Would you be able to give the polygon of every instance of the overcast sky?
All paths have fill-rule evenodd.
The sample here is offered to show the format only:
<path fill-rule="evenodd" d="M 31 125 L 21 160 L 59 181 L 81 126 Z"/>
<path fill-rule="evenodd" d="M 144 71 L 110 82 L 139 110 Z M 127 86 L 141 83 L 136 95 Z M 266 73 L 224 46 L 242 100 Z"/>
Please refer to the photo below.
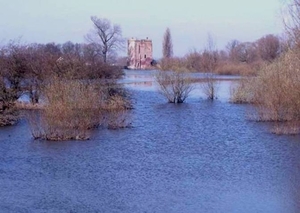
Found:
<path fill-rule="evenodd" d="M 0 0 L 0 43 L 3 44 L 7 42 L 11 39 L 15 39 L 22 36 L 22 41 L 28 43 L 35 42 L 42 43 L 51 42 L 62 43 L 67 41 L 78 42 L 85 42 L 84 37 L 92 27 L 90 16 L 104 17 L 121 26 L 123 31 L 123 36 L 127 38 L 133 37 L 142 38 L 148 37 L 153 40 L 154 58 L 161 57 L 162 38 L 166 27 L 170 27 L 172 36 L 175 55 L 181 56 L 193 49 L 202 50 L 206 44 L 208 32 L 212 35 L 218 48 L 222 49 L 229 40 L 236 39 L 242 41 L 254 41 L 264 35 L 272 33 L 278 35 L 282 33 L 282 25 L 280 11 L 282 4 L 279 0 L 183 0 L 152 0 L 146 1 L 138 0 L 86 0 L 82 1 L 76 0 L 53 0 L 49 1 L 37 0 Z M 127 53 L 124 50 L 123 56 Z"/>

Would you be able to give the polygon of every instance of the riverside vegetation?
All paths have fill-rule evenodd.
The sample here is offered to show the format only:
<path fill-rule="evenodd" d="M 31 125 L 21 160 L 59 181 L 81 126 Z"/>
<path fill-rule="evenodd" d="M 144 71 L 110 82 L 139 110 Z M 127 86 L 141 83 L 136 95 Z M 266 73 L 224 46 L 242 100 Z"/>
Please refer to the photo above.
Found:
<path fill-rule="evenodd" d="M 18 121 L 18 111 L 16 107 L 16 102 L 22 95 L 27 94 L 32 104 L 43 104 L 38 110 L 28 111 L 26 116 L 31 126 L 33 137 L 53 140 L 88 139 L 90 130 L 96 127 L 103 126 L 109 128 L 122 128 L 129 125 L 128 114 L 131 104 L 126 90 L 116 83 L 122 76 L 122 67 L 110 65 L 116 63 L 115 50 L 122 48 L 123 40 L 120 27 L 112 24 L 106 19 L 100 19 L 92 15 L 91 19 L 94 25 L 94 31 L 86 36 L 90 43 L 86 44 L 74 44 L 70 42 L 61 45 L 53 43 L 22 45 L 17 42 L 12 42 L 0 48 L 0 126 L 12 125 Z M 292 0 L 288 7 L 292 22 L 286 24 L 286 30 L 288 39 L 284 40 L 274 35 L 267 35 L 254 42 L 240 42 L 234 39 L 226 45 L 226 50 L 218 51 L 215 47 L 212 37 L 208 36 L 207 45 L 202 52 L 194 50 L 182 58 L 174 57 L 170 28 L 166 30 L 163 42 L 163 58 L 157 63 L 160 70 L 156 78 L 160 91 L 170 103 L 183 103 L 193 89 L 193 80 L 190 76 L 190 72 L 201 71 L 205 73 L 204 82 L 202 88 L 208 99 L 214 100 L 217 96 L 217 82 L 214 78 L 215 74 L 236 74 L 244 76 L 232 91 L 231 102 L 236 103 L 252 103 L 256 110 L 255 119 L 261 121 L 270 121 L 275 122 L 274 133 L 300 133 L 300 109 L 299 60 L 299 36 L 300 29 L 299 22 L 300 0 Z M 105 39 L 112 35 L 116 35 L 113 39 Z"/>
<path fill-rule="evenodd" d="M 271 64 L 267 65 L 258 72 L 256 77 L 242 79 L 232 94 L 232 101 L 236 103 L 249 103 L 253 104 L 256 110 L 254 117 L 255 120 L 262 121 L 268 121 L 275 122 L 273 132 L 280 134 L 297 134 L 300 130 L 300 86 L 300 73 L 299 69 L 300 65 L 300 56 L 298 51 L 293 48 Z"/>
<path fill-rule="evenodd" d="M 292 0 L 287 6 L 289 15 L 290 17 L 289 22 L 285 22 L 286 32 L 288 38 L 285 51 L 276 59 L 261 68 L 255 77 L 245 78 L 240 82 L 232 94 L 232 101 L 238 103 L 249 103 L 253 104 L 256 110 L 254 117 L 255 120 L 262 121 L 269 121 L 274 123 L 273 132 L 277 134 L 296 134 L 300 133 L 300 72 L 300 42 L 299 38 L 300 28 L 300 0 Z"/>
<path fill-rule="evenodd" d="M 12 41 L 0 48 L 0 126 L 13 125 L 18 121 L 19 113 L 16 103 L 22 96 L 26 95 L 33 106 L 38 105 L 37 109 L 25 111 L 25 115 L 30 125 L 33 137 L 52 140 L 88 139 L 92 128 L 101 126 L 114 129 L 129 126 L 128 111 L 131 107 L 127 92 L 122 86 L 117 84 L 117 80 L 123 76 L 122 66 L 110 65 L 115 62 L 115 50 L 119 48 L 122 41 L 120 27 L 113 25 L 106 19 L 99 19 L 93 15 L 94 32 L 88 35 L 90 43 L 78 44 L 68 42 L 61 44 L 50 43 L 46 44 L 22 44 L 17 41 Z M 108 40 L 100 39 L 109 35 L 115 36 Z"/>
<path fill-rule="evenodd" d="M 204 92 L 209 99 L 215 99 L 216 83 L 213 78 L 214 74 L 237 74 L 243 76 L 236 86 L 232 88 L 231 102 L 236 103 L 248 103 L 253 105 L 256 110 L 252 118 L 258 121 L 266 121 L 274 123 L 273 132 L 277 134 L 300 134 L 300 73 L 299 69 L 300 65 L 300 42 L 299 38 L 300 32 L 300 0 L 291 0 L 287 6 L 289 15 L 291 17 L 289 22 L 285 22 L 287 39 L 285 40 L 273 35 L 268 35 L 263 37 L 255 42 L 240 43 L 236 40 L 229 42 L 227 46 L 227 51 L 217 51 L 210 36 L 208 39 L 208 44 L 203 52 L 194 51 L 181 58 L 171 57 L 173 54 L 165 54 L 173 45 L 165 45 L 171 41 L 164 41 L 163 46 L 165 56 L 160 62 L 160 70 L 172 70 L 174 66 L 191 72 L 196 71 L 204 71 L 206 74 L 206 80 L 202 85 Z M 174 85 L 173 81 L 169 81 L 169 87 L 174 89 L 170 99 L 170 93 L 166 88 L 166 84 L 170 78 L 170 74 L 159 75 L 158 82 L 160 90 L 169 101 L 173 103 L 184 102 L 182 101 L 174 101 L 179 93 L 173 88 L 181 88 Z M 186 88 L 191 88 L 190 81 L 185 81 L 186 77 L 181 74 L 181 80 L 176 82 L 185 82 Z M 174 78 L 179 76 L 178 72 L 174 72 Z M 183 99 L 184 101 L 188 93 L 183 93 Z M 170 30 L 168 28 L 165 35 L 170 34 Z M 170 36 L 165 36 L 164 39 L 170 39 Z M 161 80 L 163 75 L 164 81 Z"/>
<path fill-rule="evenodd" d="M 131 106 L 125 90 L 115 82 L 123 75 L 122 68 L 106 64 L 96 57 L 92 57 L 94 45 L 76 44 L 69 42 L 62 45 L 51 44 L 43 45 L 28 45 L 10 44 L 2 48 L 1 63 L 1 113 L 0 122 L 2 126 L 14 124 L 18 119 L 18 111 L 16 107 L 16 101 L 24 94 L 28 96 L 32 104 L 43 106 L 36 110 L 25 111 L 26 117 L 30 124 L 33 137 L 51 140 L 85 139 L 89 138 L 89 130 L 95 127 L 104 126 L 111 128 L 126 127 L 128 122 L 124 120 L 124 115 Z M 119 120 L 117 114 L 122 114 L 123 120 Z"/>

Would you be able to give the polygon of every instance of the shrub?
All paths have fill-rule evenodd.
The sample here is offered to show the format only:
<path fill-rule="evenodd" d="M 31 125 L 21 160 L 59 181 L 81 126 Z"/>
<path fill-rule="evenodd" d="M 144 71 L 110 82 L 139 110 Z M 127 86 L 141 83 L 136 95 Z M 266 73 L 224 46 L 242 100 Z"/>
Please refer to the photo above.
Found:
<path fill-rule="evenodd" d="M 46 101 L 44 108 L 35 112 L 30 112 L 28 117 L 31 128 L 32 134 L 34 138 L 40 138 L 48 140 L 82 140 L 90 138 L 91 129 L 92 129 L 101 125 L 105 125 L 106 112 L 111 109 L 111 105 L 107 104 L 114 102 L 107 92 L 106 86 L 99 86 L 99 81 L 75 80 L 70 80 L 54 78 L 46 84 L 43 93 L 45 97 Z M 125 105 L 125 101 L 121 102 L 123 97 L 119 96 L 119 103 L 118 107 L 114 107 L 115 112 L 122 104 Z M 118 128 L 119 121 L 115 121 L 114 127 Z M 124 127 L 124 121 L 121 125 Z M 115 117 L 116 120 L 119 117 Z"/>
<path fill-rule="evenodd" d="M 179 69 L 175 71 L 159 71 L 157 75 L 156 76 L 156 82 L 158 83 L 159 91 L 168 101 L 170 103 L 183 103 L 186 99 L 191 91 L 193 90 L 192 80 L 189 72 Z"/>
<path fill-rule="evenodd" d="M 222 62 L 224 63 L 219 63 L 217 67 L 216 68 L 215 73 L 221 75 L 237 75 L 248 76 L 255 75 L 256 71 L 256 69 L 252 68 L 253 67 L 246 63 L 240 63 Z"/>
<path fill-rule="evenodd" d="M 300 68 L 300 59 L 298 54 L 294 52 L 290 51 L 285 55 L 278 60 L 262 69 L 255 80 L 254 97 L 255 103 L 259 110 L 259 113 L 263 120 L 280 121 L 288 121 L 296 119 L 300 119 Z"/>
<path fill-rule="evenodd" d="M 111 97 L 110 97 L 103 108 L 103 109 L 105 113 L 104 119 L 105 117 L 105 125 L 110 129 L 126 128 L 127 127 L 131 125 L 130 120 L 131 122 L 130 116 L 129 109 L 132 109 L 131 104 L 128 100 L 124 99 L 124 96 L 119 95 L 115 95 Z"/>
<path fill-rule="evenodd" d="M 1 109 L 3 110 L 0 109 L 0 126 L 6 126 L 13 125 L 17 122 L 18 118 L 18 112 L 14 109 L 16 108 L 11 107 L 11 108 L 5 110 Z"/>
<path fill-rule="evenodd" d="M 12 125 L 16 123 L 18 119 L 18 113 L 15 106 L 16 95 L 16 91 L 14 89 L 8 88 L 5 84 L 4 80 L 0 76 L 0 126 L 5 126 Z"/>
<path fill-rule="evenodd" d="M 237 90 L 234 94 L 235 99 L 238 100 L 237 96 L 243 97 L 243 95 L 237 95 L 240 94 L 245 94 L 245 99 L 240 98 L 241 103 L 244 99 L 245 100 L 254 104 L 257 113 L 255 117 L 256 120 L 262 121 L 285 122 L 284 128 L 278 128 L 283 126 L 277 124 L 273 132 L 280 133 L 295 133 L 295 130 L 300 128 L 295 128 L 296 123 L 298 126 L 300 119 L 300 65 L 300 58 L 299 53 L 291 50 L 277 60 L 276 60 L 271 64 L 267 65 L 259 71 L 256 77 L 245 79 L 247 80 L 241 82 Z"/>
<path fill-rule="evenodd" d="M 165 58 L 161 59 L 160 63 L 159 61 L 159 66 L 160 70 L 166 71 L 170 71 L 176 69 L 182 69 L 186 67 L 186 60 L 183 58 L 179 58 L 173 57 L 175 58 Z"/>
<path fill-rule="evenodd" d="M 43 93 L 46 99 L 46 103 L 44 109 L 35 117 L 31 117 L 31 125 L 34 130 L 32 135 L 36 138 L 43 138 L 49 140 L 60 140 L 83 139 L 89 138 L 87 130 L 95 126 L 99 125 L 101 113 L 100 106 L 103 95 L 99 94 L 94 84 L 88 84 L 85 82 L 77 80 L 61 80 L 57 78 L 53 78 L 45 87 Z"/>
<path fill-rule="evenodd" d="M 201 85 L 204 93 L 207 97 L 208 99 L 213 100 L 217 98 L 218 83 L 216 79 L 215 80 L 215 75 L 212 73 L 205 73 L 204 81 Z"/>
<path fill-rule="evenodd" d="M 252 103 L 254 102 L 253 91 L 253 87 L 252 89 L 254 78 L 252 77 L 247 77 L 239 80 L 237 83 L 232 85 L 230 92 L 230 102 L 240 104 Z"/>

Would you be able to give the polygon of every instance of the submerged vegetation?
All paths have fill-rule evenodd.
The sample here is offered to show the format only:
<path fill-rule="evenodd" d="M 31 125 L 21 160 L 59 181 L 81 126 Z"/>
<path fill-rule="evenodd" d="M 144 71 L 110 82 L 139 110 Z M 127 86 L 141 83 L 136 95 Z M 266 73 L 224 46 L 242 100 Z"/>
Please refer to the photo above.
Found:
<path fill-rule="evenodd" d="M 232 101 L 236 103 L 250 103 L 255 106 L 256 112 L 253 119 L 260 121 L 269 121 L 274 123 L 274 127 L 272 131 L 277 134 L 296 134 L 300 133 L 300 73 L 299 35 L 300 5 L 300 0 L 292 0 L 288 6 L 289 10 L 290 20 L 289 24 L 286 21 L 286 32 L 290 39 L 287 41 L 286 50 L 278 57 L 273 56 L 266 59 L 272 61 L 261 68 L 255 77 L 244 78 L 236 87 L 232 94 Z"/>
<path fill-rule="evenodd" d="M 75 44 L 71 42 L 67 42 L 63 44 L 50 43 L 46 44 L 24 44 L 14 41 L 0 48 L 0 126 L 12 125 L 16 123 L 18 119 L 18 107 L 22 106 L 18 100 L 25 94 L 29 98 L 34 110 L 27 111 L 26 116 L 31 127 L 33 137 L 52 140 L 88 139 L 90 130 L 101 125 L 110 128 L 122 128 L 129 125 L 127 118 L 128 110 L 131 106 L 127 93 L 117 82 L 123 75 L 122 67 L 113 65 L 116 57 L 115 52 L 120 47 L 120 43 L 123 41 L 121 37 L 121 28 L 111 24 L 108 20 L 91 17 L 95 27 L 94 35 L 89 33 L 89 38 L 101 40 L 100 43 L 92 42 L 85 44 Z M 109 41 L 100 39 L 108 35 L 112 36 Z M 101 36 L 96 32 L 101 31 Z"/>
<path fill-rule="evenodd" d="M 266 121 L 275 123 L 273 131 L 278 134 L 295 134 L 300 133 L 300 55 L 299 35 L 300 35 L 300 0 L 290 0 L 287 6 L 289 15 L 289 21 L 285 21 L 287 39 L 284 40 L 274 35 L 267 35 L 254 42 L 241 42 L 234 40 L 228 43 L 225 50 L 219 51 L 215 49 L 213 40 L 211 36 L 208 37 L 207 47 L 202 51 L 194 51 L 181 58 L 168 56 L 163 58 L 160 62 L 160 69 L 162 70 L 157 79 L 161 93 L 172 103 L 179 103 L 184 102 L 176 96 L 181 93 L 177 92 L 171 77 L 185 79 L 179 76 L 177 71 L 171 74 L 161 72 L 173 70 L 173 67 L 180 67 L 191 72 L 196 71 L 204 72 L 205 76 L 202 85 L 203 91 L 207 98 L 212 100 L 216 98 L 217 83 L 214 79 L 214 74 L 240 75 L 241 79 L 237 84 L 233 86 L 231 93 L 231 102 L 236 103 L 246 103 L 251 104 L 255 107 L 256 111 L 252 118 L 258 121 Z M 164 37 L 163 47 L 163 53 L 167 52 L 168 48 L 164 45 L 166 42 Z M 184 84 L 192 88 L 186 81 Z M 185 94 L 183 101 L 187 97 L 188 93 Z"/>
<path fill-rule="evenodd" d="M 41 138 L 49 140 L 89 139 L 90 135 L 90 130 L 99 126 L 107 126 L 110 128 L 120 128 L 128 126 L 126 116 L 123 122 L 119 121 L 120 117 L 115 115 L 121 112 L 128 115 L 129 103 L 125 101 L 124 97 L 117 95 L 110 96 L 106 87 L 106 86 L 97 81 L 67 80 L 63 79 L 53 78 L 46 85 L 43 92 L 46 102 L 45 107 L 41 109 L 37 115 L 28 114 L 28 118 L 30 122 L 33 136 L 35 138 Z"/>
<path fill-rule="evenodd" d="M 276 133 L 294 133 L 299 132 L 300 118 L 300 69 L 299 71 L 300 63 L 300 56 L 297 50 L 290 50 L 285 54 L 271 64 L 267 65 L 258 72 L 256 77 L 248 78 L 243 79 L 237 86 L 235 90 L 232 94 L 232 101 L 236 103 L 252 103 L 257 110 L 254 119 L 260 121 L 269 121 L 276 122 Z M 284 129 L 278 128 L 278 122 L 281 122 L 280 126 L 284 126 Z M 282 125 L 283 122 L 287 125 Z"/>
<path fill-rule="evenodd" d="M 33 137 L 52 140 L 89 139 L 92 128 L 103 127 L 114 129 L 130 126 L 129 110 L 132 106 L 126 90 L 116 82 L 124 75 L 122 66 L 116 66 L 116 51 L 123 48 L 124 39 L 119 25 L 112 25 L 109 20 L 91 16 L 94 28 L 86 37 L 89 43 L 81 44 L 75 44 L 68 42 L 61 44 L 50 43 L 46 44 L 20 44 L 20 42 L 11 42 L 0 48 L 0 126 L 12 125 L 16 123 L 19 116 L 18 109 L 21 105 L 19 99 L 24 95 L 28 96 L 33 110 L 28 111 L 26 116 L 30 124 Z M 240 75 L 241 79 L 231 90 L 231 103 L 250 103 L 256 108 L 255 120 L 276 122 L 274 133 L 300 133 L 300 89 L 299 18 L 300 4 L 299 0 L 291 0 L 289 7 L 291 22 L 285 23 L 288 39 L 284 40 L 274 35 L 267 35 L 253 42 L 240 42 L 234 39 L 228 43 L 225 50 L 217 50 L 212 37 L 208 35 L 207 46 L 201 51 L 194 50 L 182 57 L 174 57 L 171 30 L 167 28 L 163 38 L 162 49 L 163 57 L 156 66 L 160 69 L 155 77 L 159 92 L 166 98 L 169 103 L 183 103 L 194 88 L 194 82 L 191 76 L 191 72 L 204 72 L 204 77 L 201 83 L 202 90 L 208 99 L 213 100 L 217 98 L 218 82 L 214 76 L 218 75 Z"/>
<path fill-rule="evenodd" d="M 161 71 L 155 76 L 157 84 L 158 82 L 159 91 L 168 101 L 170 103 L 182 103 L 185 101 L 189 94 L 193 89 L 192 80 L 190 76 L 190 73 L 185 71 L 181 69 L 176 69 L 178 70 L 166 72 L 168 71 Z"/>

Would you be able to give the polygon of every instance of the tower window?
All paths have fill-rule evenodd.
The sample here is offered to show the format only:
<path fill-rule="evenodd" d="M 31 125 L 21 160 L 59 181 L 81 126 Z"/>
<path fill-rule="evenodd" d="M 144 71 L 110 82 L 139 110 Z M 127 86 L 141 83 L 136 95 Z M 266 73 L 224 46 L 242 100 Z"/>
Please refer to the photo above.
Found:
<path fill-rule="evenodd" d="M 146 59 L 146 55 L 144 55 L 145 60 Z"/>

